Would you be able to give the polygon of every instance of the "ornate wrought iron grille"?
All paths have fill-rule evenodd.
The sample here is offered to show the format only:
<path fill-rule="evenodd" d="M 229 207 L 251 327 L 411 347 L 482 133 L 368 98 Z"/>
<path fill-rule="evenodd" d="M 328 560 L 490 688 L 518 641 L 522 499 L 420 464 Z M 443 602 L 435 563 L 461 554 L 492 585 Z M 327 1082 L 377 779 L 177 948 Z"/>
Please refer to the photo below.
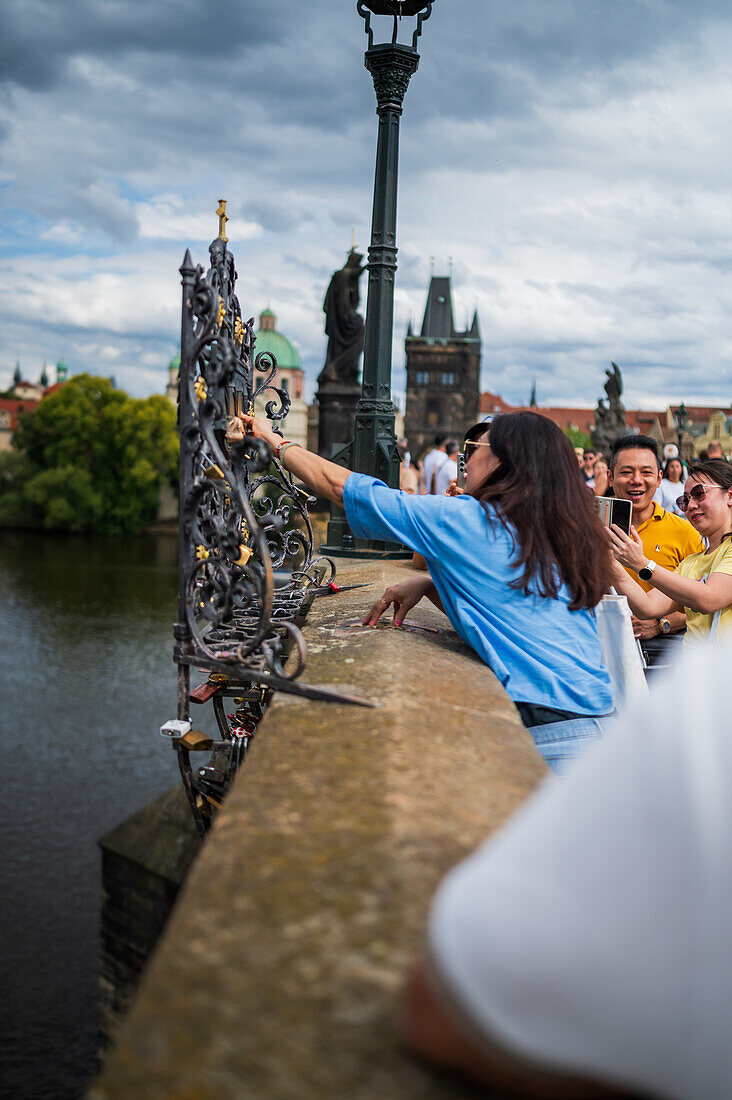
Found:
<path fill-rule="evenodd" d="M 272 396 L 265 406 L 267 417 L 278 425 L 286 416 L 291 402 L 286 391 L 274 385 L 278 362 L 269 352 L 255 356 L 253 318 L 244 322 L 235 290 L 237 277 L 233 256 L 227 247 L 225 201 L 219 205 L 219 234 L 209 247 L 210 268 L 195 267 L 187 250 L 180 270 L 183 290 L 179 390 L 180 476 L 178 620 L 174 627 L 174 658 L 178 666 L 177 719 L 160 730 L 172 739 L 197 827 L 202 836 L 238 768 L 274 689 L 320 699 L 369 705 L 364 701 L 298 682 L 306 661 L 306 647 L 299 628 L 313 597 L 334 590 L 335 567 L 328 558 L 313 558 L 313 536 L 307 508 L 309 498 L 261 440 L 249 437 L 233 445 L 227 438 L 228 419 L 242 412 L 253 414 L 255 398 L 269 390 Z M 190 728 L 190 701 L 202 703 L 212 700 L 220 737 L 218 741 Z M 190 692 L 190 666 L 208 673 L 208 680 Z M 211 752 L 208 764 L 193 768 L 190 752 Z M 234 711 L 227 712 L 225 699 L 233 699 Z"/>

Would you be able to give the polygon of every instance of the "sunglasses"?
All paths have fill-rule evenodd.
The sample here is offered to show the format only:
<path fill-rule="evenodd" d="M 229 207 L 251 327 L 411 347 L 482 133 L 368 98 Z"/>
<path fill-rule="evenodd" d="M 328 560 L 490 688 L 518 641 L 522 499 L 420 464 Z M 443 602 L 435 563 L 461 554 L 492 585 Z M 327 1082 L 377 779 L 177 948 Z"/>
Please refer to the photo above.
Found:
<path fill-rule="evenodd" d="M 481 446 L 490 446 L 490 442 L 476 441 L 465 441 L 463 450 L 465 463 L 467 463 L 474 452 L 474 448 Z"/>
<path fill-rule="evenodd" d="M 690 493 L 685 493 L 675 499 L 677 505 L 684 513 L 687 509 L 692 499 L 699 503 L 703 501 L 710 489 L 721 489 L 723 486 L 713 485 L 697 485 L 692 489 Z"/>

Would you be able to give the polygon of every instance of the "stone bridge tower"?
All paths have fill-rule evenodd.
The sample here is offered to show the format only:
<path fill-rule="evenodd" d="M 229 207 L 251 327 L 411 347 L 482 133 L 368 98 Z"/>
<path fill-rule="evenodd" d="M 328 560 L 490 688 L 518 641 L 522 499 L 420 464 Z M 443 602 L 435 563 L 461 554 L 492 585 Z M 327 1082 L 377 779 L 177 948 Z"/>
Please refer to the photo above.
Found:
<path fill-rule="evenodd" d="M 477 310 L 474 314 L 470 330 L 456 331 L 453 315 L 450 278 L 432 276 L 420 334 L 415 336 L 410 323 L 405 343 L 407 380 L 405 433 L 412 454 L 417 458 L 440 432 L 461 441 L 464 430 L 479 419 L 479 386 L 481 342 Z"/>

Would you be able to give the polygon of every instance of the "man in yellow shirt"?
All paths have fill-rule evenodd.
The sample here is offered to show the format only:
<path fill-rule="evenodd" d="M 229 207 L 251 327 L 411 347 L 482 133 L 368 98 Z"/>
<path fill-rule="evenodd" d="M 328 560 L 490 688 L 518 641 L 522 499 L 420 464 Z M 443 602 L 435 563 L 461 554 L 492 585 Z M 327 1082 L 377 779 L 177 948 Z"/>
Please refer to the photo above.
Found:
<path fill-rule="evenodd" d="M 632 501 L 633 509 L 632 522 L 640 537 L 647 557 L 667 569 L 674 570 L 688 555 L 704 551 L 704 542 L 688 521 L 663 509 L 653 498 L 662 477 L 656 442 L 648 436 L 626 435 L 616 440 L 611 453 L 608 477 L 615 497 Z M 633 618 L 634 631 L 639 639 L 649 666 L 659 663 L 664 650 L 682 637 L 686 627 L 686 616 L 680 611 L 661 619 L 643 620 Z M 652 587 L 629 569 L 628 574 L 647 591 Z M 684 489 L 680 485 L 679 496 Z"/>

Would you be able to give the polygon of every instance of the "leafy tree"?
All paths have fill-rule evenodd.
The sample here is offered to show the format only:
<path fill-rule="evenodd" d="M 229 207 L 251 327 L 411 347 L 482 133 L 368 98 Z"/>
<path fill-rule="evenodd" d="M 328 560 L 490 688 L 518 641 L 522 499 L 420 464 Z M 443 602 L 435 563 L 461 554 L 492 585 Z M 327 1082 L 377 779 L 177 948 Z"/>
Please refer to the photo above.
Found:
<path fill-rule="evenodd" d="M 95 488 L 91 472 L 76 466 L 68 465 L 45 470 L 35 474 L 26 484 L 24 495 L 32 517 L 43 524 L 46 529 L 77 532 L 93 529 L 98 526 L 104 510 L 104 503 L 101 495 Z"/>
<path fill-rule="evenodd" d="M 24 494 L 24 487 L 32 473 L 32 467 L 26 457 L 15 450 L 0 452 L 0 522 L 12 525 L 23 525 L 27 520 L 27 506 Z"/>
<path fill-rule="evenodd" d="M 177 486 L 178 441 L 175 410 L 163 395 L 135 400 L 101 377 L 81 373 L 21 417 L 12 443 L 25 463 L 22 471 L 10 463 L 6 475 L 4 496 L 0 478 L 0 518 L 8 522 L 13 511 L 17 514 L 19 501 L 27 519 L 51 530 L 92 530 L 110 535 L 140 532 L 155 519 L 161 477 Z"/>
<path fill-rule="evenodd" d="M 574 447 L 591 448 L 593 446 L 590 434 L 574 427 L 569 427 L 563 430 Z"/>

